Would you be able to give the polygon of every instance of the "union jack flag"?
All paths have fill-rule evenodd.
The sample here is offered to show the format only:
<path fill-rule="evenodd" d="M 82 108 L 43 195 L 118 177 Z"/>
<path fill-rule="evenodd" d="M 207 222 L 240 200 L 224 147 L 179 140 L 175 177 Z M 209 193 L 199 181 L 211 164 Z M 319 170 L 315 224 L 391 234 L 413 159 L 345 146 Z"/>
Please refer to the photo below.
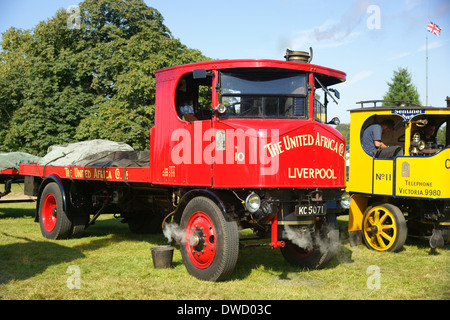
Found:
<path fill-rule="evenodd" d="M 427 31 L 431 32 L 431 33 L 436 35 L 439 36 L 440 36 L 441 28 L 435 24 L 431 22 L 429 22 L 427 26 Z"/>

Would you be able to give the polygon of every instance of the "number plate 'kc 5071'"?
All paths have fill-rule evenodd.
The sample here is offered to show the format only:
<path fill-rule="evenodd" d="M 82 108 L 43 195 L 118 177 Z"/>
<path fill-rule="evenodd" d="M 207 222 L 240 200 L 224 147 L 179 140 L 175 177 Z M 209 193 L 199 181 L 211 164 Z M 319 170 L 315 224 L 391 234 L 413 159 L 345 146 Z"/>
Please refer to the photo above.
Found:
<path fill-rule="evenodd" d="M 308 216 L 325 215 L 326 213 L 326 207 L 323 203 L 322 205 L 297 205 L 295 208 L 295 215 L 297 216 L 301 216 L 303 217 Z"/>

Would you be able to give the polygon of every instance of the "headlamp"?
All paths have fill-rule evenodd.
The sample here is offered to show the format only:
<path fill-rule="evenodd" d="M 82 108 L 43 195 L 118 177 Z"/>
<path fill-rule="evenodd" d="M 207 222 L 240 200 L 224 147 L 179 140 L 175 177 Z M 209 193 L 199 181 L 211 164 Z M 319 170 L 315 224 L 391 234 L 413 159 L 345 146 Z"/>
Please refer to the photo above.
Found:
<path fill-rule="evenodd" d="M 350 207 L 351 201 L 351 197 L 349 193 L 348 192 L 344 192 L 341 196 L 340 204 L 341 208 L 346 209 L 348 209 Z"/>
<path fill-rule="evenodd" d="M 245 201 L 245 206 L 247 210 L 251 213 L 253 213 L 257 211 L 260 207 L 261 203 L 261 199 L 260 198 L 257 194 L 252 192 L 247 197 Z"/>

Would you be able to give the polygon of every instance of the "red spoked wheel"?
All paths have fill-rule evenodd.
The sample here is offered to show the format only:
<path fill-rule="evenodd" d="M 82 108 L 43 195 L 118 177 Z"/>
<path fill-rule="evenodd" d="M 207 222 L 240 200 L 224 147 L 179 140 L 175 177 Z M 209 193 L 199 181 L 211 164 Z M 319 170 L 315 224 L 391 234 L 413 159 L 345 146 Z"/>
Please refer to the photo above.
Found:
<path fill-rule="evenodd" d="M 237 221 L 226 219 L 223 213 L 214 201 L 205 197 L 200 196 L 190 200 L 184 209 L 181 219 L 181 227 L 185 232 L 185 237 L 180 249 L 185 266 L 189 273 L 199 279 L 209 281 L 222 281 L 227 279 L 233 271 L 237 261 L 239 249 L 239 239 Z"/>
<path fill-rule="evenodd" d="M 39 210 L 38 212 L 39 216 L 40 226 L 42 234 L 45 238 L 52 239 L 62 239 L 67 238 L 71 235 L 72 223 L 71 219 L 68 216 L 64 209 L 62 193 L 57 183 L 51 182 L 46 185 L 40 197 Z"/>
<path fill-rule="evenodd" d="M 201 211 L 197 211 L 189 219 L 186 227 L 187 233 L 186 232 L 185 243 L 186 248 L 190 261 L 198 268 L 203 269 L 210 266 L 214 259 L 216 251 L 216 238 L 214 226 L 207 214 Z"/>

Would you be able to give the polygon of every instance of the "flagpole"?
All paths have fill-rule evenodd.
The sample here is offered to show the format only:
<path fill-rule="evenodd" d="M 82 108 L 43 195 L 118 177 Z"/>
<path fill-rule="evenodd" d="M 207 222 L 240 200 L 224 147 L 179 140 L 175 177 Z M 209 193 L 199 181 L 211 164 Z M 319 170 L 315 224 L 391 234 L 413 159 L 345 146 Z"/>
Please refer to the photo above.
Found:
<path fill-rule="evenodd" d="M 426 106 L 428 106 L 428 34 L 427 32 L 426 41 Z M 428 20 L 427 31 L 438 36 L 440 36 L 441 28 L 435 24 Z"/>
<path fill-rule="evenodd" d="M 426 106 L 428 106 L 428 34 L 426 37 Z"/>

